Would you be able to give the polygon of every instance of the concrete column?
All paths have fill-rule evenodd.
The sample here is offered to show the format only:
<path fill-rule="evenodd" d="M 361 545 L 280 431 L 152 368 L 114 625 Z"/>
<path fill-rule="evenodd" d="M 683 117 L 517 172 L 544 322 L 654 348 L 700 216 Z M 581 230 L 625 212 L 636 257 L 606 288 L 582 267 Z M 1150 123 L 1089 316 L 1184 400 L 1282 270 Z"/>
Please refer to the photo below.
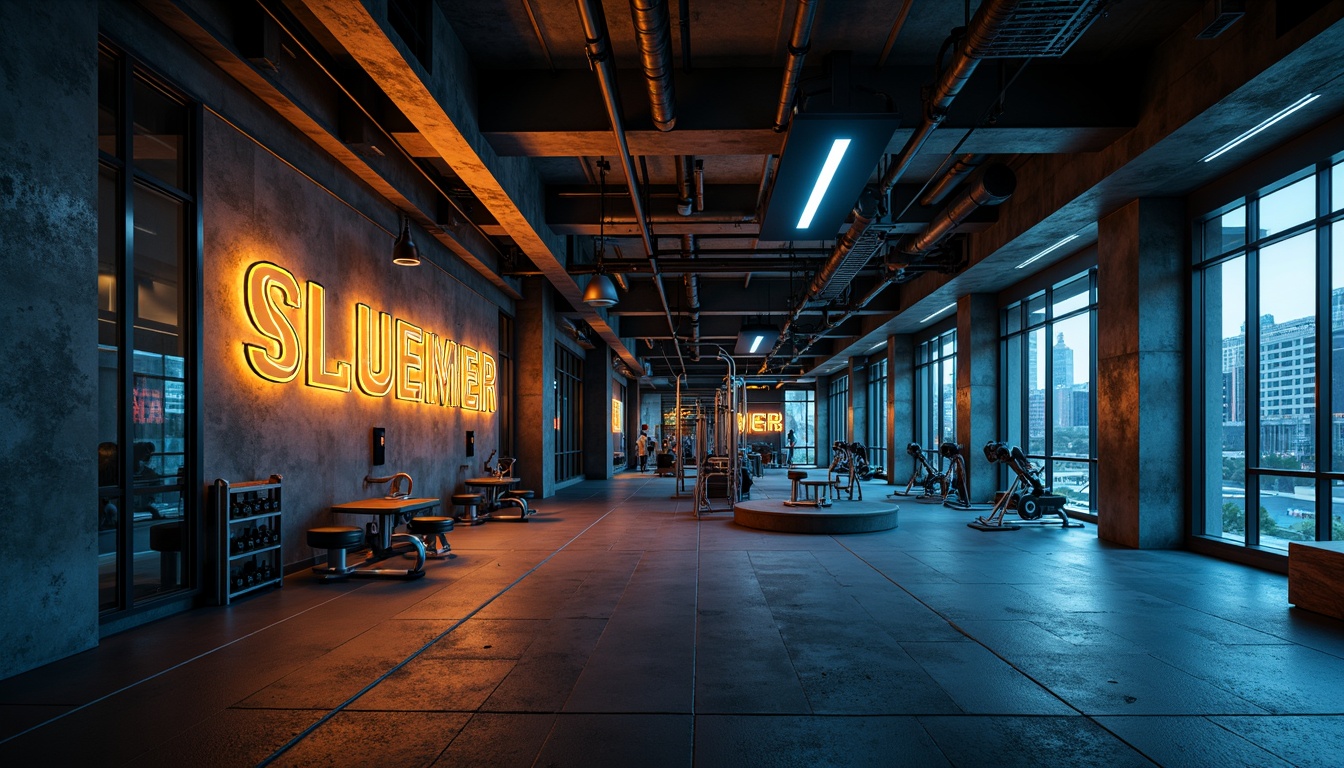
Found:
<path fill-rule="evenodd" d="M 1186 463 L 1178 458 L 1187 454 L 1185 363 L 1187 222 L 1181 200 L 1140 198 L 1099 221 L 1098 261 L 1097 448 L 1100 459 L 1097 485 L 1099 536 L 1103 539 L 1136 548 L 1174 548 L 1182 546 L 1187 495 L 1184 491 Z"/>
<path fill-rule="evenodd" d="M 517 303 L 516 332 L 518 345 L 515 407 L 517 451 L 519 470 L 515 474 L 523 478 L 523 487 L 534 488 L 543 498 L 555 492 L 554 459 L 554 428 L 555 408 L 553 391 L 555 356 L 554 292 L 542 277 L 528 277 L 522 281 L 523 299 Z"/>
<path fill-rule="evenodd" d="M 611 350 L 603 345 L 588 351 L 584 358 L 583 401 L 584 416 L 583 423 L 583 467 L 586 479 L 607 479 L 612 477 L 613 457 L 612 412 L 613 377 L 615 373 L 611 364 Z"/>
<path fill-rule="evenodd" d="M 980 446 L 995 438 L 999 429 L 999 369 L 998 360 L 999 338 L 999 311 L 996 297 L 991 294 L 969 294 L 959 297 L 957 309 L 956 388 L 956 438 L 967 464 L 970 498 L 974 501 L 991 501 L 997 480 L 996 471 L 986 462 L 973 460 Z"/>
<path fill-rule="evenodd" d="M 914 349 L 913 338 L 909 333 L 888 336 L 887 356 L 888 374 L 887 387 L 888 407 L 888 447 L 886 466 L 889 484 L 903 485 L 908 479 L 907 469 L 911 463 L 905 453 L 906 445 L 914 440 L 915 423 L 913 406 L 914 394 Z"/>
<path fill-rule="evenodd" d="M 0 680 L 94 646 L 98 643 L 98 365 L 97 146 L 94 128 L 96 117 L 98 6 L 88 0 L 66 3 L 0 2 L 0 25 L 6 41 L 0 48 L 0 92 L 5 93 L 5 109 L 0 111 L 0 257 L 5 276 L 0 283 L 0 332 L 9 345 L 6 374 L 0 389 L 0 460 L 10 477 L 2 509 L 6 532 L 0 539 L 0 556 L 4 563 L 4 588 L 0 590 Z"/>

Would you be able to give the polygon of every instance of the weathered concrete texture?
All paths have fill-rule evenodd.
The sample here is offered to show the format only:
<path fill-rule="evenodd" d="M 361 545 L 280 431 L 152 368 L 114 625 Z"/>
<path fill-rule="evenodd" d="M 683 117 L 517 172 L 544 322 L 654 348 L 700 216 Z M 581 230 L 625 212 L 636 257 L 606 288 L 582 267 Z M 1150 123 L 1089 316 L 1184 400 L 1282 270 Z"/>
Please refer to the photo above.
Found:
<path fill-rule="evenodd" d="M 1099 222 L 1098 272 L 1097 451 L 1104 459 L 1098 467 L 1098 531 L 1101 538 L 1128 546 L 1146 548 L 1173 548 L 1182 545 L 1187 494 L 1183 492 L 1188 468 L 1188 437 L 1183 405 L 1186 399 L 1185 364 L 1186 225 L 1183 206 L 1176 200 L 1143 199 L 1132 202 Z"/>
<path fill-rule="evenodd" d="M 956 434 L 967 466 L 971 501 L 991 501 L 998 482 L 998 470 L 980 458 L 980 448 L 988 441 L 997 439 L 999 428 L 999 390 L 998 339 L 999 313 L 996 297 L 991 294 L 968 294 L 959 298 L 957 310 L 956 386 L 957 390 Z"/>
<path fill-rule="evenodd" d="M 590 351 L 584 356 L 583 409 L 585 416 L 581 427 L 583 431 L 583 469 L 587 479 L 605 479 L 612 476 L 613 458 L 612 407 L 613 376 L 619 375 L 613 372 L 608 348 L 602 346 Z"/>
<path fill-rule="evenodd" d="M 8 42 L 0 48 L 0 89 L 6 106 L 0 112 L 0 260 L 0 332 L 10 348 L 0 384 L 0 461 L 10 482 L 0 512 L 6 524 L 0 552 L 5 571 L 0 597 L 0 679 L 91 647 L 97 644 L 97 359 L 96 80 L 97 10 L 95 2 L 46 3 L 25 1 L 0 3 L 0 25 Z"/>
<path fill-rule="evenodd" d="M 517 305 L 516 331 L 518 352 L 516 364 L 515 440 L 518 463 L 514 474 L 523 478 L 523 486 L 531 488 L 544 497 L 553 494 L 555 489 L 553 423 L 555 415 L 554 391 L 555 339 L 554 292 L 542 277 L 530 277 L 523 280 L 523 298 Z"/>
<path fill-rule="evenodd" d="M 304 539 L 304 530 L 315 525 L 357 521 L 331 518 L 330 505 L 382 494 L 386 486 L 365 486 L 364 476 L 409 472 L 417 496 L 444 497 L 460 490 L 463 480 L 482 473 L 482 462 L 497 446 L 498 415 L 490 412 L 364 395 L 355 388 L 346 393 L 305 386 L 303 373 L 288 383 L 276 384 L 256 376 L 245 362 L 242 343 L 263 341 L 246 316 L 242 299 L 244 272 L 256 261 L 271 261 L 291 271 L 302 288 L 308 280 L 326 287 L 326 361 L 354 361 L 354 305 L 360 303 L 498 359 L 498 320 L 494 304 L 428 264 L 412 269 L 390 265 L 390 236 L 225 123 L 207 115 L 204 127 L 204 319 L 203 444 L 205 477 L 241 481 L 281 474 L 285 477 L 284 563 L 307 561 L 315 555 Z M 369 434 L 374 426 L 387 429 L 386 465 L 373 467 Z M 466 457 L 466 431 L 475 432 L 475 457 Z M 427 253 L 443 248 L 423 235 L 416 240 Z M 427 352 L 422 358 L 422 371 L 430 366 Z M 316 352 L 307 345 L 305 361 Z"/>
<path fill-rule="evenodd" d="M 888 447 L 886 465 L 889 484 L 903 483 L 907 477 L 905 470 L 911 462 L 905 455 L 905 448 L 914 438 L 915 425 L 913 407 L 914 355 L 913 337 L 909 334 L 889 335 L 886 354 L 888 367 L 887 389 L 888 403 Z"/>

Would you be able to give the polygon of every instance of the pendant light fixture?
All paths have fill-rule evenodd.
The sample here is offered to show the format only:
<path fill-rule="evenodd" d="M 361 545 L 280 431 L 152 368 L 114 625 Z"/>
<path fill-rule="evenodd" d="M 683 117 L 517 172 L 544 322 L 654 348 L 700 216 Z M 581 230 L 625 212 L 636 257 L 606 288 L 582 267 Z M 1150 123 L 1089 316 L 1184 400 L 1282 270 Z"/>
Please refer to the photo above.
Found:
<path fill-rule="evenodd" d="M 411 237 L 409 226 L 409 219 L 403 212 L 400 217 L 401 221 L 400 232 L 393 244 L 392 259 L 393 263 L 400 266 L 420 266 L 420 256 L 416 245 Z"/>
<path fill-rule="evenodd" d="M 605 244 L 605 176 L 611 165 L 604 159 L 598 161 L 600 180 L 600 208 L 599 237 L 596 254 L 596 273 L 589 282 L 584 291 L 583 302 L 595 308 L 608 308 L 613 306 L 620 300 L 617 290 L 611 278 L 605 274 L 603 263 Z"/>

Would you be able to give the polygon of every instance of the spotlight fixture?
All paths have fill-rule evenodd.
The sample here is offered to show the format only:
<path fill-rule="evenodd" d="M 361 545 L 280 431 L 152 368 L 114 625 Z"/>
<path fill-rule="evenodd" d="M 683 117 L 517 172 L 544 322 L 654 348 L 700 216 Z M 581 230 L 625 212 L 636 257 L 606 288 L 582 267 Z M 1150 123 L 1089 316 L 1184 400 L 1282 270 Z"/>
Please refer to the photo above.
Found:
<path fill-rule="evenodd" d="M 1064 238 L 1017 265 L 1014 269 L 1021 269 L 1078 238 L 1078 234 L 1073 234 Z"/>
<path fill-rule="evenodd" d="M 394 242 L 392 253 L 392 260 L 394 264 L 401 266 L 418 266 L 421 262 L 418 249 L 411 236 L 409 228 L 409 218 L 403 213 L 401 217 L 401 226 L 399 234 Z"/>
<path fill-rule="evenodd" d="M 603 260 L 605 245 L 605 177 L 610 166 L 608 161 L 601 159 L 598 163 L 600 174 L 600 198 L 599 235 L 596 252 L 596 272 L 586 287 L 582 298 L 583 302 L 594 308 L 608 308 L 614 306 L 619 300 L 619 295 L 611 278 L 604 273 Z"/>
<path fill-rule="evenodd" d="M 734 353 L 740 355 L 749 355 L 764 354 L 779 337 L 779 328 L 762 320 L 745 322 L 741 328 L 738 336 Z"/>
<path fill-rule="evenodd" d="M 942 308 L 937 310 L 920 320 L 920 323 L 924 323 L 942 314 L 947 311 L 956 307 L 956 302 L 953 302 Z"/>
<path fill-rule="evenodd" d="M 1308 94 L 1255 126 L 1249 129 L 1202 158 L 1200 162 L 1210 162 L 1295 112 L 1303 108 L 1320 97 L 1320 94 Z"/>

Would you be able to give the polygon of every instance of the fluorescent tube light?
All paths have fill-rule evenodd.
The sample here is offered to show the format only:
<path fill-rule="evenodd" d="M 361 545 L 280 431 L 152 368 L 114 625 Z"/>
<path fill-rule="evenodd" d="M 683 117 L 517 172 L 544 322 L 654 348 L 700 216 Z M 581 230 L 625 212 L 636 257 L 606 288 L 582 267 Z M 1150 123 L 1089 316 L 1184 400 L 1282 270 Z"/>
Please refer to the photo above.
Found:
<path fill-rule="evenodd" d="M 823 198 L 842 159 L 850 144 L 851 139 L 835 139 L 797 225 L 797 229 L 807 229 L 810 225 L 820 203 Z"/>
<path fill-rule="evenodd" d="M 1014 269 L 1020 269 L 1025 267 L 1046 255 L 1058 249 L 1079 237 L 1076 233 L 1062 239 L 1053 245 L 1045 249 L 1017 265 Z"/>
<path fill-rule="evenodd" d="M 756 335 L 752 343 L 750 348 L 749 353 L 753 354 L 756 353 L 761 344 L 765 337 L 762 335 Z"/>
<path fill-rule="evenodd" d="M 921 320 L 920 323 L 924 323 L 945 312 L 956 307 L 956 302 L 954 302 L 930 314 Z"/>
<path fill-rule="evenodd" d="M 1236 137 L 1202 158 L 1200 162 L 1209 162 L 1230 150 L 1319 98 L 1320 94 L 1308 94 L 1292 104 Z"/>

